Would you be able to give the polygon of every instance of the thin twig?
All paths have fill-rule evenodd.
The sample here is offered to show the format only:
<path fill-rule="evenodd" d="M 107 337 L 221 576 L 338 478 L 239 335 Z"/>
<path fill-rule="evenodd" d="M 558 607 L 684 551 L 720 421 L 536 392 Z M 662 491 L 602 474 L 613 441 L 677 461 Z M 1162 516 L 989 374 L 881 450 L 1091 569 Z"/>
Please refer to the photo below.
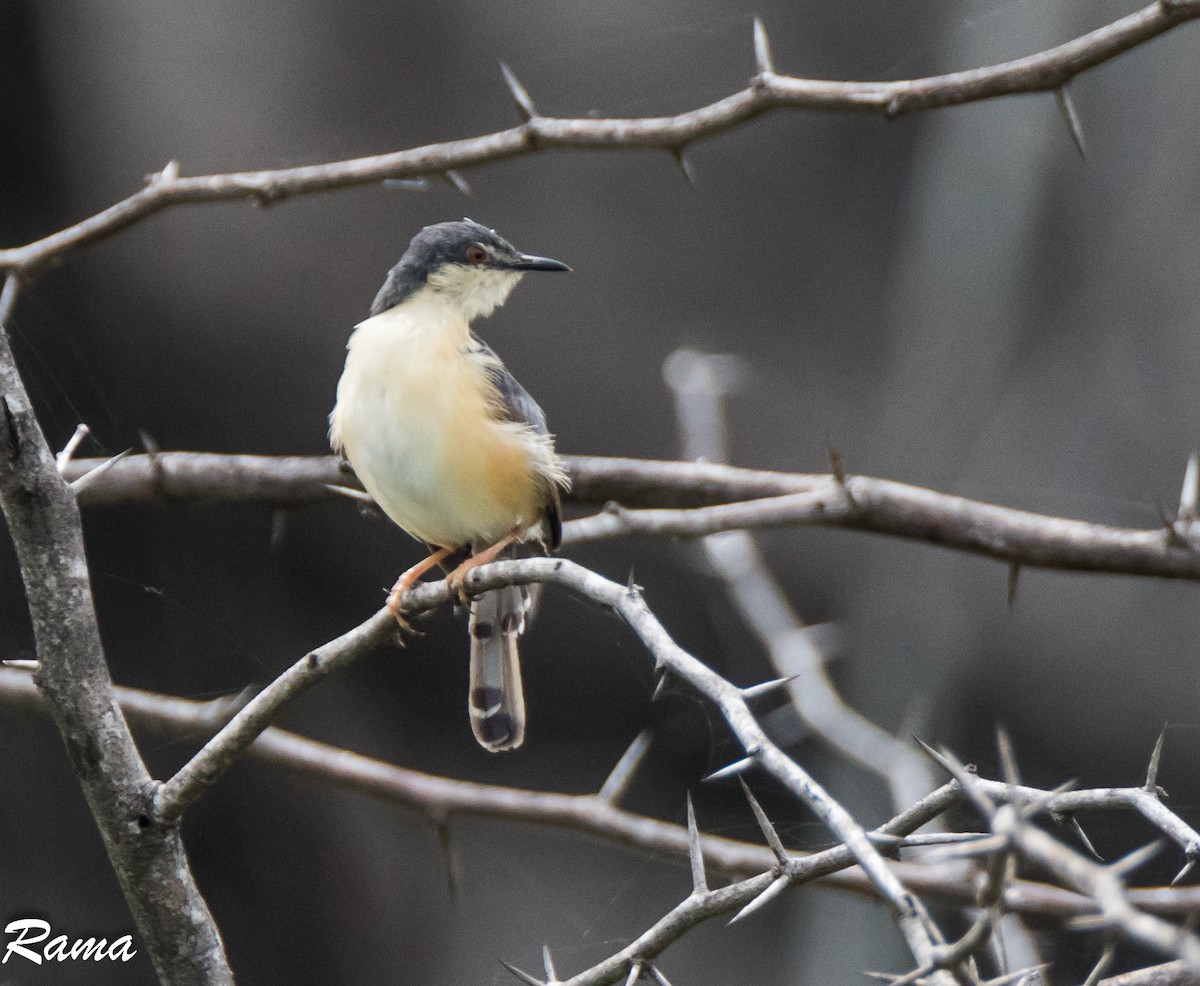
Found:
<path fill-rule="evenodd" d="M 891 116 L 1022 93 L 1057 92 L 1075 76 L 1200 15 L 1200 5 L 1193 0 L 1155 3 L 1068 42 L 1033 55 L 982 68 L 911 80 L 860 82 L 813 80 L 777 74 L 763 58 L 769 47 L 760 25 L 755 32 L 758 73 L 747 87 L 706 106 L 668 117 L 619 119 L 555 118 L 539 115 L 532 100 L 510 71 L 509 91 L 525 96 L 518 100 L 524 119 L 519 126 L 480 136 L 343 161 L 283 169 L 182 177 L 177 161 L 152 176 L 144 189 L 79 223 L 26 245 L 0 250 L 0 270 L 29 270 L 53 257 L 97 241 L 164 208 L 189 203 L 250 199 L 265 205 L 295 195 L 382 181 L 450 175 L 471 167 L 559 148 L 657 149 L 680 155 L 685 146 L 738 126 L 768 111 L 784 107 L 869 112 Z"/>

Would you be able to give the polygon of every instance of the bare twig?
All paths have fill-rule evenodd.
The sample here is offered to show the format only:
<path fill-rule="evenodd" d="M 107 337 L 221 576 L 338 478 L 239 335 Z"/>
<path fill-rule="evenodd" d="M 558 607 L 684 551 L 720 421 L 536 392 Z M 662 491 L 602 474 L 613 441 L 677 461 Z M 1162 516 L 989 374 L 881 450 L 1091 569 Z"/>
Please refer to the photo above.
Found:
<path fill-rule="evenodd" d="M 566 525 L 565 540 L 571 544 L 630 535 L 698 537 L 727 530 L 802 525 L 842 527 L 924 541 L 1025 566 L 1200 581 L 1200 551 L 1172 528 L 1131 529 L 1039 514 L 976 501 L 884 479 L 847 475 L 842 483 L 827 475 L 778 473 L 702 463 L 569 456 L 564 458 L 574 484 L 569 499 L 576 503 L 671 504 L 664 508 L 637 510 L 615 507 Z M 128 456 L 90 484 L 79 498 L 83 505 L 154 500 L 218 499 L 296 505 L 338 495 L 328 487 L 344 485 L 348 477 L 333 457 L 270 457 L 168 452 Z M 107 460 L 85 459 L 70 462 L 63 475 L 72 480 Z M 701 509 L 677 509 L 709 504 Z"/>
<path fill-rule="evenodd" d="M 754 45 L 757 73 L 748 87 L 708 105 L 670 117 L 619 119 L 542 117 L 524 88 L 507 69 L 505 79 L 523 118 L 520 125 L 489 134 L 356 159 L 284 169 L 183 177 L 176 161 L 151 178 L 145 188 L 88 219 L 32 243 L 0 251 L 0 270 L 30 270 L 57 255 L 88 245 L 162 209 L 179 204 L 249 199 L 265 205 L 295 195 L 394 179 L 452 176 L 463 169 L 556 148 L 659 149 L 678 155 L 686 145 L 740 125 L 768 111 L 784 107 L 870 112 L 891 116 L 1016 94 L 1058 91 L 1075 76 L 1200 15 L 1200 5 L 1193 0 L 1157 2 L 1069 42 L 1026 57 L 991 66 L 919 79 L 871 82 L 841 82 L 790 77 L 775 72 L 764 28 L 756 24 Z"/>
<path fill-rule="evenodd" d="M 219 779 L 238 757 L 287 705 L 334 671 L 347 665 L 395 632 L 395 621 L 386 607 L 364 623 L 301 658 L 244 706 L 204 748 L 169 780 L 158 787 L 153 804 L 153 816 L 163 824 L 173 824 L 187 806 Z"/>
<path fill-rule="evenodd" d="M 149 815 L 153 784 L 116 703 L 96 621 L 77 504 L 40 429 L 14 361 L 5 328 L 17 298 L 17 278 L 9 274 L 0 301 L 0 503 L 16 550 L 34 632 L 38 661 L 35 679 L 58 727 L 138 929 L 163 984 L 229 984 L 233 982 L 218 930 L 190 872 L 178 828 L 155 824 Z"/>

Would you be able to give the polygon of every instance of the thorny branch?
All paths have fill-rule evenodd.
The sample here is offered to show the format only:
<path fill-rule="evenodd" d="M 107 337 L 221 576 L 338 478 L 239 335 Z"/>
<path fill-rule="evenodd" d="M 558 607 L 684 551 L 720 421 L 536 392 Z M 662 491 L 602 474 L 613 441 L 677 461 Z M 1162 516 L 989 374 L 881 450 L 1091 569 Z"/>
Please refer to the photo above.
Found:
<path fill-rule="evenodd" d="M 577 544 L 625 536 L 700 537 L 724 531 L 810 525 L 853 529 L 926 542 L 1023 566 L 1200 581 L 1200 525 L 1186 510 L 1199 482 L 1196 470 L 1186 469 L 1179 516 L 1152 529 L 1124 528 L 1014 509 L 885 479 L 863 476 L 771 472 L 715 464 L 578 456 L 563 457 L 573 485 L 567 500 L 577 504 L 608 503 L 602 512 L 567 523 L 563 542 Z M 192 452 L 160 452 L 127 456 L 90 482 L 79 497 L 84 506 L 124 502 L 214 500 L 267 502 L 285 509 L 337 495 L 353 477 L 333 457 L 224 455 Z M 75 459 L 66 465 L 64 476 L 74 481 L 112 460 Z"/>
<path fill-rule="evenodd" d="M 639 589 L 620 585 L 567 560 L 538 558 L 492 564 L 473 571 L 465 585 L 472 594 L 505 585 L 540 583 L 564 587 L 616 613 L 630 626 L 653 656 L 658 673 L 669 673 L 688 683 L 717 706 L 750 759 L 773 776 L 815 813 L 847 848 L 890 907 L 896 921 L 918 960 L 924 962 L 936 943 L 929 933 L 929 922 L 921 902 L 900 883 L 856 821 L 765 734 L 750 711 L 742 692 L 682 649 L 673 640 L 643 600 Z M 287 705 L 336 668 L 344 666 L 394 630 L 386 607 L 358 628 L 304 656 L 246 706 L 173 777 L 160 787 L 155 805 L 155 819 L 168 824 L 219 777 Z M 420 584 L 407 595 L 405 609 L 415 614 L 452 601 L 452 594 L 444 581 Z"/>
<path fill-rule="evenodd" d="M 699 542 L 710 573 L 720 581 L 743 622 L 764 648 L 776 674 L 783 676 L 796 713 L 816 737 L 862 769 L 879 777 L 889 790 L 893 810 L 900 810 L 934 787 L 932 765 L 910 743 L 900 740 L 845 703 L 829 676 L 826 658 L 770 571 L 752 535 L 743 529 L 704 536 Z M 745 376 L 738 357 L 681 349 L 671 353 L 663 363 L 663 378 L 674 393 L 685 458 L 722 463 L 729 457 L 724 399 L 739 388 Z M 985 945 L 996 945 L 1001 966 L 1033 967 L 1041 963 L 1038 949 L 1027 929 L 1016 917 L 999 916 L 1004 935 L 991 936 L 993 917 L 989 909 L 980 913 L 975 926 Z M 952 951 L 941 968 L 953 968 L 960 960 Z"/>
<path fill-rule="evenodd" d="M 747 87 L 706 106 L 668 117 L 619 119 L 557 118 L 541 115 L 526 90 L 506 67 L 503 75 L 523 122 L 518 126 L 484 135 L 350 160 L 283 169 L 182 177 L 177 161 L 152 176 L 144 189 L 79 223 L 26 245 L 0 250 L 0 270 L 27 271 L 57 256 L 90 244 L 167 207 L 189 203 L 251 199 L 265 205 L 295 195 L 394 179 L 443 176 L 465 189 L 460 170 L 556 148 L 613 149 L 657 149 L 675 154 L 687 173 L 684 148 L 779 107 L 870 112 L 888 117 L 1015 94 L 1060 91 L 1076 76 L 1199 16 L 1200 0 L 1162 0 L 1073 40 L 1030 56 L 982 68 L 911 80 L 867 82 L 845 82 L 798 78 L 777 73 L 762 23 L 755 22 L 755 75 Z"/>
<path fill-rule="evenodd" d="M 292 771 L 377 800 L 420 811 L 438 826 L 459 815 L 546 825 L 596 836 L 630 848 L 685 857 L 688 850 L 687 828 L 625 810 L 610 783 L 617 775 L 616 769 L 597 793 L 580 795 L 507 788 L 427 774 L 307 738 L 272 726 L 263 731 L 245 751 L 252 760 Z M 172 738 L 194 740 L 213 734 L 241 707 L 237 697 L 205 701 L 182 699 L 120 686 L 114 690 L 124 715 L 134 724 Z M 1008 884 L 1003 902 L 1009 911 L 1067 920 L 1095 913 L 1095 904 L 1083 896 L 1048 884 L 1018 879 Z M 890 861 L 901 882 L 923 895 L 954 904 L 973 904 L 975 891 L 958 863 Z M 777 861 L 768 847 L 706 834 L 702 838 L 704 856 L 709 869 L 740 878 L 763 873 Z M 821 871 L 808 871 L 824 885 L 874 896 L 874 890 L 845 849 L 839 846 L 816 853 L 789 851 L 789 859 L 804 860 L 823 856 Z M 1130 901 L 1141 909 L 1161 916 L 1180 917 L 1200 912 L 1200 887 L 1130 890 Z M 45 709 L 28 673 L 0 667 L 0 700 L 13 707 Z M 912 827 L 963 800 L 960 787 L 951 781 L 922 800 L 920 809 L 903 816 L 903 825 Z M 879 843 L 891 853 L 901 844 L 883 839 Z M 1048 811 L 1057 812 L 1056 800 L 1048 799 Z M 996 782 L 980 780 L 988 792 Z M 1021 797 L 1035 789 L 1021 788 Z M 1045 801 L 1049 792 L 1035 792 Z M 1076 791 L 1075 798 L 1091 793 Z"/>

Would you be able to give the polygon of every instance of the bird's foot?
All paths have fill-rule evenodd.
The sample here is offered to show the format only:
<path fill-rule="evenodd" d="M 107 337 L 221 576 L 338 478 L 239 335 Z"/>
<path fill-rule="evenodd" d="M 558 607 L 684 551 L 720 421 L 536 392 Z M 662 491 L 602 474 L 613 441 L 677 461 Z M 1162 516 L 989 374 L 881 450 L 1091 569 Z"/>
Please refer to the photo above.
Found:
<path fill-rule="evenodd" d="M 405 571 L 396 582 L 388 596 L 386 605 L 403 632 L 413 632 L 413 628 L 404 615 L 404 602 L 408 593 L 424 573 L 439 563 L 451 554 L 451 550 L 443 548 L 431 553 L 427 558 Z"/>
<path fill-rule="evenodd" d="M 475 554 L 468 558 L 446 576 L 447 585 L 452 591 L 457 593 L 459 599 L 465 607 L 470 603 L 465 588 L 465 581 L 470 572 L 477 568 L 490 563 L 507 547 L 519 537 L 519 529 L 515 528 L 510 533 L 486 549 Z"/>

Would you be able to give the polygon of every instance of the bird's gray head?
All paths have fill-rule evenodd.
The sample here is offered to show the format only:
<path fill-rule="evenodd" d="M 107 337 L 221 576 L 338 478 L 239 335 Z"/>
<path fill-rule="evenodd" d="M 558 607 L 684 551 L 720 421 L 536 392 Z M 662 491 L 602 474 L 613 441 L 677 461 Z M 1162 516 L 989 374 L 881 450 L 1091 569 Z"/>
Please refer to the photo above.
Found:
<path fill-rule="evenodd" d="M 426 226 L 415 236 L 398 264 L 390 271 L 371 308 L 372 317 L 429 291 L 440 300 L 459 309 L 468 322 L 476 316 L 486 316 L 504 301 L 526 271 L 569 271 L 568 265 L 555 260 L 521 253 L 494 231 L 469 219 Z"/>

